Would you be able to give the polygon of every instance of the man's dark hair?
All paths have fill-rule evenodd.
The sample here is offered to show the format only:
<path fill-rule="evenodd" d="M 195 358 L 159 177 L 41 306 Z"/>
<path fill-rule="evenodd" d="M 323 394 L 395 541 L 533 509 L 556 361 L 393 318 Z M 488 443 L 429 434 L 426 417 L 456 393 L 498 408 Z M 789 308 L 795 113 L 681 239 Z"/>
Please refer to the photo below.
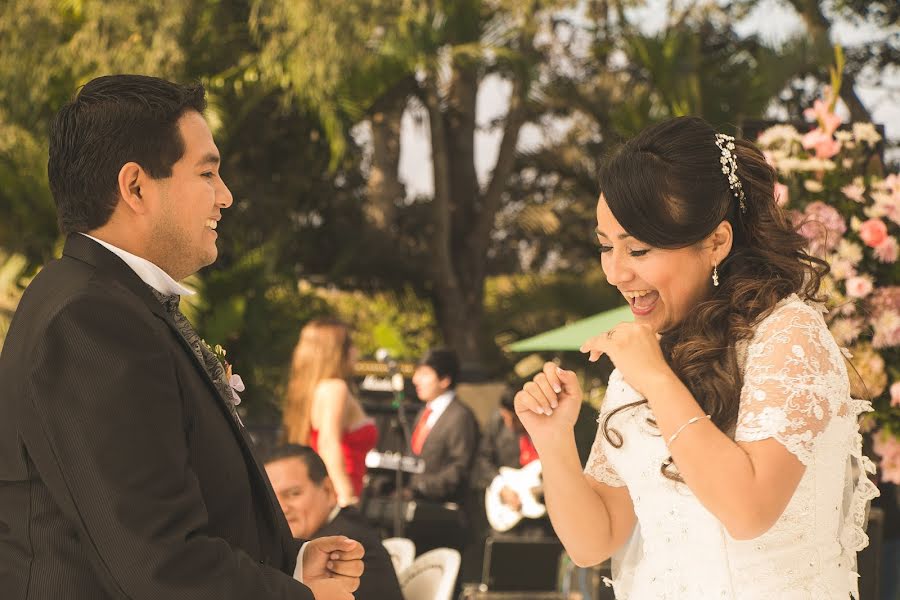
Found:
<path fill-rule="evenodd" d="M 459 375 L 460 366 L 456 352 L 448 348 L 437 348 L 428 351 L 419 364 L 431 367 L 437 374 L 440 380 L 448 376 L 451 381 L 449 389 L 455 389 Z"/>
<path fill-rule="evenodd" d="M 328 474 L 326 466 L 322 459 L 311 447 L 297 444 L 285 444 L 275 448 L 266 454 L 264 460 L 265 464 L 288 458 L 298 458 L 302 460 L 307 467 L 309 478 L 315 485 L 321 485 Z"/>
<path fill-rule="evenodd" d="M 513 412 L 515 412 L 515 408 L 514 403 L 517 392 L 522 389 L 522 385 L 508 384 L 501 394 L 499 404 L 501 407 Z"/>
<path fill-rule="evenodd" d="M 57 207 L 58 223 L 63 234 L 88 231 L 106 224 L 118 201 L 117 178 L 122 166 L 129 162 L 136 162 L 155 179 L 171 177 L 173 166 L 184 154 L 184 143 L 177 127 L 177 121 L 188 109 L 203 113 L 206 107 L 205 91 L 201 83 L 185 86 L 157 78 L 140 75 L 110 75 L 93 79 L 81 88 L 75 99 L 62 107 L 51 124 L 48 167 L 49 184 Z"/>

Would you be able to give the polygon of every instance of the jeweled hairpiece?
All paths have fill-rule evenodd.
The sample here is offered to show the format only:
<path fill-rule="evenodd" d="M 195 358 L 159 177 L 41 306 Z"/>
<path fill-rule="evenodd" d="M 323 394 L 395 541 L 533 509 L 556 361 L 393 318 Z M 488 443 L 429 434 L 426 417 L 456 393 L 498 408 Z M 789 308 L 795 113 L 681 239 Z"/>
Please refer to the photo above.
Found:
<path fill-rule="evenodd" d="M 735 151 L 734 137 L 724 134 L 715 134 L 716 144 L 721 151 L 720 161 L 722 168 L 722 173 L 727 177 L 730 189 L 739 202 L 739 205 L 742 213 L 746 213 L 745 194 L 740 180 L 737 175 L 737 164 L 734 151 Z"/>

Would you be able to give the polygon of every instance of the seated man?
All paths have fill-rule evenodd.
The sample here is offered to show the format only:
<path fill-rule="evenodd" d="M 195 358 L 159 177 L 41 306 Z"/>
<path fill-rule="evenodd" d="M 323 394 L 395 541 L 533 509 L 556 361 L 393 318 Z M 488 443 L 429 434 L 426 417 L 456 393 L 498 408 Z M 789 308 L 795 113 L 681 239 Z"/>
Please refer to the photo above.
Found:
<path fill-rule="evenodd" d="M 403 600 L 398 580 L 390 558 L 378 534 L 354 507 L 341 508 L 338 504 L 335 489 L 322 459 L 310 447 L 290 444 L 276 449 L 266 457 L 265 468 L 294 537 L 305 539 L 336 535 L 344 535 L 360 542 L 365 550 L 363 561 L 365 569 L 354 596 L 359 600 Z"/>

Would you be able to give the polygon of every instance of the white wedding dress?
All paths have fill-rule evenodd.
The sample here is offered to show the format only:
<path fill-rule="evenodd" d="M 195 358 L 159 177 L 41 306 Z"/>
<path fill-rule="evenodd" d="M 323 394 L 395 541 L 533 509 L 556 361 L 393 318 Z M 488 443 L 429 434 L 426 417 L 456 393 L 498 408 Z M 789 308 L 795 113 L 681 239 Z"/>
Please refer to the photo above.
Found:
<path fill-rule="evenodd" d="M 585 472 L 601 482 L 613 486 L 628 486 L 638 520 L 629 542 L 613 556 L 613 586 L 617 600 L 675 600 L 714 599 L 757 600 L 847 600 L 852 593 L 857 598 L 856 552 L 868 544 L 864 529 L 868 501 L 879 493 L 864 471 L 874 472 L 874 465 L 862 454 L 857 415 L 872 408 L 869 402 L 851 399 L 844 355 L 829 332 L 819 309 L 807 304 L 794 295 L 780 302 L 777 308 L 757 325 L 752 339 L 737 346 L 744 379 L 734 440 L 745 442 L 774 438 L 792 452 L 807 468 L 783 515 L 770 530 L 752 541 L 733 540 L 720 522 L 698 500 L 686 485 L 665 478 L 659 470 L 669 453 L 657 429 L 646 421 L 653 416 L 647 404 L 624 410 L 610 418 L 609 427 L 621 433 L 624 444 L 614 448 L 599 429 Z M 616 371 L 612 372 L 598 422 L 613 409 L 643 398 Z"/>

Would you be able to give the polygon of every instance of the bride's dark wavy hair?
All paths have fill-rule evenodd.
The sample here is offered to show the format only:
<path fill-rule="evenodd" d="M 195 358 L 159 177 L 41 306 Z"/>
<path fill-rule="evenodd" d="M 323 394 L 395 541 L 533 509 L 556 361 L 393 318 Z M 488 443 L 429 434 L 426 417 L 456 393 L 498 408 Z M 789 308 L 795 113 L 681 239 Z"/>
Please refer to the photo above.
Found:
<path fill-rule="evenodd" d="M 642 242 L 656 248 L 675 249 L 696 245 L 706 239 L 724 219 L 733 228 L 733 245 L 730 253 L 718 267 L 720 286 L 709 285 L 708 295 L 681 321 L 662 333 L 660 345 L 668 363 L 719 429 L 731 436 L 735 430 L 743 381 L 736 357 L 736 342 L 752 337 L 754 324 L 769 314 L 780 300 L 795 292 L 801 299 L 820 300 L 817 295 L 822 277 L 829 272 L 828 263 L 806 252 L 807 241 L 797 232 L 786 212 L 777 205 L 774 193 L 775 173 L 759 149 L 748 141 L 736 140 L 737 175 L 744 189 L 746 212 L 742 211 L 723 171 L 714 130 L 704 119 L 682 116 L 645 129 L 605 161 L 599 175 L 601 191 L 611 211 L 626 232 Z M 609 426 L 609 420 L 619 411 L 641 405 L 644 401 L 628 404 L 607 414 L 602 424 L 604 435 L 614 447 L 622 446 L 622 436 Z M 663 475 L 680 481 L 670 458 L 661 467 Z"/>

